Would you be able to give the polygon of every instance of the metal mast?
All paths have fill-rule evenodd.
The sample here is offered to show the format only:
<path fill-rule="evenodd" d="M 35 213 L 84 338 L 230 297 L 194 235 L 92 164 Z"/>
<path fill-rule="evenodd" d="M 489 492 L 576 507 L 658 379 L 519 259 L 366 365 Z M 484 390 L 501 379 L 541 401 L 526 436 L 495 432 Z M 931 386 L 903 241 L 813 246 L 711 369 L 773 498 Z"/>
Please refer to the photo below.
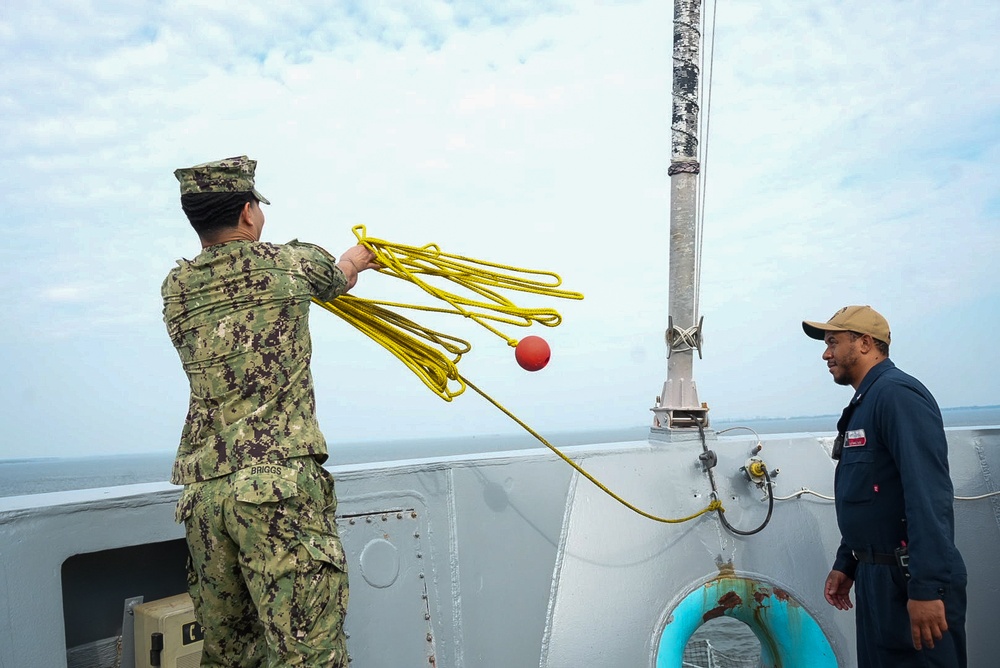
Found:
<path fill-rule="evenodd" d="M 693 356 L 695 349 L 701 357 L 701 319 L 696 324 L 697 284 L 697 206 L 699 163 L 698 159 L 699 89 L 699 60 L 701 41 L 701 0 L 674 0 L 673 66 L 670 179 L 669 310 L 666 336 L 667 350 L 667 379 L 653 409 L 654 419 L 651 436 L 661 438 L 697 432 L 698 426 L 707 426 L 707 405 L 699 402 L 693 375 Z"/>

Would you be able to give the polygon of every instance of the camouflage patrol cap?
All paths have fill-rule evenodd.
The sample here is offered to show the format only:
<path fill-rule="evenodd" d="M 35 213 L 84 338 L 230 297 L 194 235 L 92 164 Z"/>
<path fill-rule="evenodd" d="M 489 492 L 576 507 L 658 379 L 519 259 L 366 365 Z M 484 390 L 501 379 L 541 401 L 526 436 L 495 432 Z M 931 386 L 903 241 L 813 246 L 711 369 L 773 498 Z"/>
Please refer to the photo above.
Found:
<path fill-rule="evenodd" d="M 257 199 L 266 204 L 271 203 L 255 189 L 254 174 L 257 162 L 244 155 L 201 164 L 186 168 L 177 169 L 174 173 L 180 184 L 181 195 L 192 193 L 219 192 L 252 192 Z"/>

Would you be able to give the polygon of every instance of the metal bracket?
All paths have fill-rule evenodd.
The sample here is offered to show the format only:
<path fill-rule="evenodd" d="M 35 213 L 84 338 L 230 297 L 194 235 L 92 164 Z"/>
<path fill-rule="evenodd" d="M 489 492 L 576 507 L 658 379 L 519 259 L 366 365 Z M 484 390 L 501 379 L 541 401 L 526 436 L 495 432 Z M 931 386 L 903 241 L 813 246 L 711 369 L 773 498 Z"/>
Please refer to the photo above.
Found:
<path fill-rule="evenodd" d="M 705 471 L 709 470 L 717 465 L 718 461 L 716 453 L 712 450 L 707 450 L 697 455 L 702 464 Z"/>
<path fill-rule="evenodd" d="M 137 596 L 126 599 L 124 603 L 121 643 L 121 653 L 118 668 L 135 668 L 135 637 L 134 608 L 145 601 L 143 596 Z"/>

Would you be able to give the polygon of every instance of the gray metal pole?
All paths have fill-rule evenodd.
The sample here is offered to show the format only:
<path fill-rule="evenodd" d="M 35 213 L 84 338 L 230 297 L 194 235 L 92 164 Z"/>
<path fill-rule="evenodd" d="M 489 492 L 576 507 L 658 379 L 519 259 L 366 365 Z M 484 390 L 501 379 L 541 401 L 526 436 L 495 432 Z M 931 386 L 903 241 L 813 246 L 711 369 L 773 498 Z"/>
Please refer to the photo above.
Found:
<path fill-rule="evenodd" d="M 669 265 L 669 311 L 666 337 L 668 349 L 667 380 L 654 408 L 654 433 L 688 430 L 707 425 L 707 408 L 699 402 L 693 372 L 694 350 L 701 350 L 701 322 L 695 323 L 696 285 L 696 250 L 698 174 L 700 170 L 698 159 L 698 136 L 699 107 L 698 103 L 701 0 L 675 0 L 674 10 L 673 65 L 671 140 L 671 164 L 668 172 L 671 182 Z"/>

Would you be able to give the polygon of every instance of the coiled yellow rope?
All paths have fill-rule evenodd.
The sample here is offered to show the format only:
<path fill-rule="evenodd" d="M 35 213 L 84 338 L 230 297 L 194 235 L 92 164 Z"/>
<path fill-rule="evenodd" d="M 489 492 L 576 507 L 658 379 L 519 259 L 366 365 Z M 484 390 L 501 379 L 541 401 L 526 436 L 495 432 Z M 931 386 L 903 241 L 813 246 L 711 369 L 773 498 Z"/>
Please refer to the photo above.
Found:
<path fill-rule="evenodd" d="M 350 324 L 384 347 L 408 367 L 434 392 L 444 400 L 450 401 L 470 387 L 612 498 L 643 517 L 663 523 L 682 523 L 723 507 L 717 499 L 695 514 L 679 519 L 663 518 L 644 511 L 617 495 L 499 403 L 459 373 L 457 365 L 463 355 L 471 350 L 471 344 L 462 339 L 426 328 L 393 311 L 389 307 L 460 315 L 469 318 L 506 341 L 512 348 L 519 343 L 489 323 L 499 323 L 527 327 L 534 322 L 552 328 L 561 323 L 561 314 L 550 308 L 521 308 L 501 294 L 498 290 L 510 290 L 566 299 L 583 299 L 583 294 L 560 289 L 562 280 L 556 273 L 524 269 L 445 253 L 434 243 L 419 247 L 392 243 L 367 236 L 365 227 L 360 225 L 352 229 L 359 243 L 373 252 L 381 273 L 413 283 L 432 296 L 449 304 L 451 308 L 431 307 L 366 299 L 346 294 L 330 302 L 314 301 Z M 425 276 L 451 282 L 477 295 L 481 299 L 471 299 L 434 286 L 426 281 Z"/>

